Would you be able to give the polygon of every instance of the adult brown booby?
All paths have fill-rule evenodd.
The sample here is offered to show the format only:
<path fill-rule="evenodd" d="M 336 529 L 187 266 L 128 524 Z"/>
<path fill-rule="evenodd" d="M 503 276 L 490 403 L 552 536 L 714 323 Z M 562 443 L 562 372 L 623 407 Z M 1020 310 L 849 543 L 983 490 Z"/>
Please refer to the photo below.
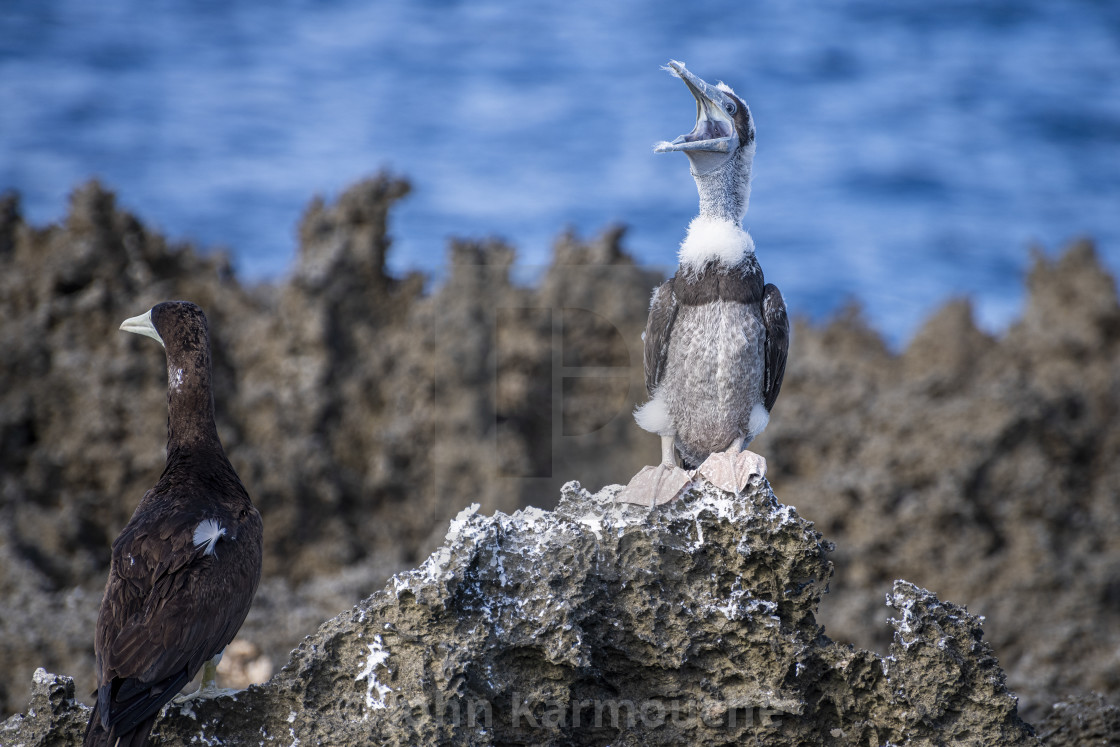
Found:
<path fill-rule="evenodd" d="M 120 329 L 154 338 L 165 347 L 168 373 L 168 437 L 166 466 L 157 484 L 144 495 L 131 519 L 113 544 L 110 571 L 98 618 L 95 637 L 97 700 L 86 730 L 84 745 L 145 745 L 159 711 L 206 665 L 201 691 L 213 690 L 213 668 L 245 619 L 260 578 L 262 554 L 262 519 L 223 451 L 215 425 L 210 344 L 206 317 L 199 307 L 189 302 L 165 302 L 122 323 Z"/>
<path fill-rule="evenodd" d="M 716 485 L 734 493 L 743 490 L 752 474 L 765 474 L 765 460 L 745 448 L 766 426 L 784 376 L 789 337 L 789 323 L 783 298 L 775 285 L 767 284 L 755 255 L 753 241 L 741 225 L 748 207 L 756 132 L 748 106 L 724 83 L 711 86 L 687 70 L 683 63 L 671 61 L 667 69 L 683 80 L 697 102 L 696 122 L 692 132 L 656 146 L 655 152 L 681 151 L 687 155 L 700 197 L 700 209 L 680 247 L 677 273 L 654 291 L 644 338 L 645 380 L 651 399 L 634 413 L 639 426 L 662 436 L 662 464 L 641 470 L 618 498 L 628 502 L 656 505 L 679 497 L 693 477 L 675 464 L 678 451 L 686 468 L 693 468 Z"/>

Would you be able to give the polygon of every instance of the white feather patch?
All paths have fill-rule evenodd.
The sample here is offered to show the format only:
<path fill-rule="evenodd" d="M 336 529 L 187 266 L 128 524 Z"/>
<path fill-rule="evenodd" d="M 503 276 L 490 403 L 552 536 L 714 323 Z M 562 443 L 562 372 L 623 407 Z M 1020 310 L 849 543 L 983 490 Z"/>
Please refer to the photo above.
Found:
<path fill-rule="evenodd" d="M 680 263 L 699 267 L 711 260 L 716 260 L 728 265 L 736 265 L 747 253 L 753 253 L 755 249 L 753 240 L 742 227 L 728 220 L 697 215 L 691 222 L 686 236 L 680 247 L 679 256 Z"/>
<path fill-rule="evenodd" d="M 656 394 L 649 402 L 635 410 L 634 416 L 637 423 L 642 429 L 661 435 L 666 435 L 672 433 L 672 425 L 665 400 Z"/>
<path fill-rule="evenodd" d="M 193 534 L 193 542 L 196 547 L 201 547 L 205 545 L 204 555 L 213 554 L 217 541 L 227 533 L 226 529 L 220 525 L 219 521 L 215 519 L 205 519 L 199 523 Z"/>
<path fill-rule="evenodd" d="M 763 403 L 757 402 L 752 408 L 748 424 L 748 429 L 751 439 L 757 437 L 767 427 L 770 416 Z"/>

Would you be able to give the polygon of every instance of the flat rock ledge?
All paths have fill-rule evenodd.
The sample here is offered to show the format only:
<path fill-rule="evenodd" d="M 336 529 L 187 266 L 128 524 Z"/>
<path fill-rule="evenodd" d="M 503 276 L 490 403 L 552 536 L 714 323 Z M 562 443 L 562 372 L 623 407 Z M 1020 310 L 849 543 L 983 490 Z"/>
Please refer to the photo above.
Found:
<path fill-rule="evenodd" d="M 293 651 L 288 664 L 266 684 L 217 698 L 171 703 L 154 731 L 162 745 L 569 744 L 573 745 L 1038 744 L 1031 728 L 1021 720 L 992 650 L 982 638 L 981 619 L 905 581 L 897 581 L 886 602 L 894 611 L 894 638 L 886 657 L 833 642 L 814 619 L 832 572 L 829 543 L 791 507 L 781 505 L 763 479 L 737 497 L 700 483 L 682 500 L 654 511 L 614 502 L 619 485 L 592 495 L 573 482 L 564 486 L 559 508 L 482 516 L 473 505 L 452 521 L 445 543 L 418 568 L 392 577 L 385 589 L 325 623 Z M 0 745 L 78 745 L 90 710 L 74 699 L 74 681 L 39 669 L 35 674 L 29 710 L 0 724 Z"/>

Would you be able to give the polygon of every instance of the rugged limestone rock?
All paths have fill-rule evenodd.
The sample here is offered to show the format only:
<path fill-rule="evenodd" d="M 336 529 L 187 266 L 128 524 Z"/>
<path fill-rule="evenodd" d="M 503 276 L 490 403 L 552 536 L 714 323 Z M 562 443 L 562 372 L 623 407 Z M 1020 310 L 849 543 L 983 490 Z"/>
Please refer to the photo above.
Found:
<path fill-rule="evenodd" d="M 1049 713 L 1039 724 L 1039 731 L 1044 743 L 1053 747 L 1093 747 L 1117 744 L 1120 739 L 1120 707 L 1106 703 L 1101 695 L 1081 697 L 1054 704 Z"/>
<path fill-rule="evenodd" d="M 1027 282 L 1029 294 L 1022 321 L 996 339 L 976 329 L 967 302 L 957 301 L 939 311 L 899 356 L 886 350 L 858 319 L 841 320 L 823 329 L 798 328 L 782 395 L 769 428 L 751 447 L 770 458 L 770 478 L 777 492 L 837 543 L 837 579 L 820 615 L 833 637 L 881 652 L 890 641 L 881 629 L 869 624 L 895 578 L 905 578 L 961 601 L 988 620 L 991 637 L 1028 721 L 1041 720 L 1053 702 L 1105 692 L 1114 705 L 1120 689 L 1120 405 L 1120 314 L 1115 281 L 1100 269 L 1091 244 L 1080 243 L 1055 260 L 1037 256 Z"/>
<path fill-rule="evenodd" d="M 326 623 L 295 650 L 287 666 L 267 683 L 215 701 L 171 705 L 155 730 L 165 745 L 212 744 L 569 744 L 855 744 L 916 743 L 1026 745 L 1038 742 L 1016 713 L 1015 700 L 974 616 L 906 582 L 896 582 L 888 603 L 896 610 L 894 641 L 886 658 L 833 642 L 824 635 L 814 615 L 832 572 L 827 543 L 793 508 L 779 504 L 765 482 L 757 482 L 740 498 L 702 484 L 683 500 L 657 511 L 612 502 L 619 485 L 592 495 L 569 483 L 555 513 L 533 508 L 484 518 L 473 505 L 453 520 L 445 542 L 421 567 L 395 576 L 384 590 Z M 38 671 L 28 717 L 14 717 L 0 728 L 7 744 L 60 744 L 78 734 L 89 711 L 73 701 L 73 682 Z"/>

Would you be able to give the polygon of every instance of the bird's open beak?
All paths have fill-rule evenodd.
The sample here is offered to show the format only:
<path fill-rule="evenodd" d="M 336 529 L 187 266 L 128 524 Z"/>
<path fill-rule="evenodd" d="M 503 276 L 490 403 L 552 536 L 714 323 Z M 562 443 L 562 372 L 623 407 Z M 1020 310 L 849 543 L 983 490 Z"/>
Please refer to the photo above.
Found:
<path fill-rule="evenodd" d="M 150 337 L 158 341 L 163 346 L 164 342 L 155 327 L 151 319 L 151 309 L 143 314 L 125 320 L 120 326 L 120 330 Z"/>
<path fill-rule="evenodd" d="M 658 143 L 653 150 L 658 153 L 678 151 L 708 151 L 731 153 L 740 145 L 733 120 L 725 109 L 732 100 L 716 87 L 710 85 L 687 70 L 684 64 L 675 60 L 669 62 L 667 70 L 684 81 L 695 98 L 697 106 L 696 122 L 692 131 L 671 141 Z"/>

